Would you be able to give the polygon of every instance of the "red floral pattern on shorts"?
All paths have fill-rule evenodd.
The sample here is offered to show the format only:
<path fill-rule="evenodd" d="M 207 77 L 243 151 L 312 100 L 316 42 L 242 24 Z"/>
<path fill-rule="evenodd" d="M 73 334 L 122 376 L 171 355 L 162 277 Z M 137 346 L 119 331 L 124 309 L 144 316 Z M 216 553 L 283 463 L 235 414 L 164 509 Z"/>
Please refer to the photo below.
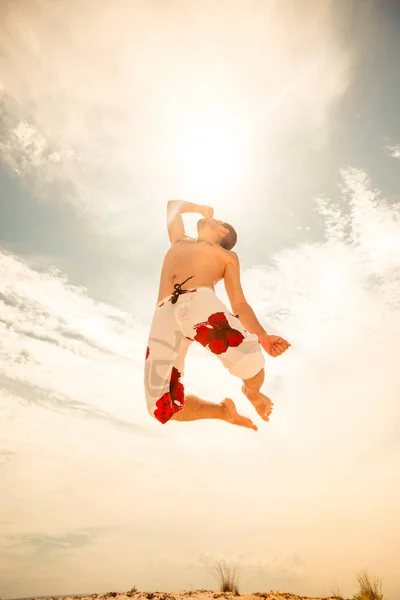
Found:
<path fill-rule="evenodd" d="M 154 411 L 154 415 L 163 425 L 177 412 L 183 408 L 184 400 L 184 386 L 180 381 L 181 373 L 173 366 L 170 381 L 170 391 L 165 393 L 156 403 L 156 410 Z"/>
<path fill-rule="evenodd" d="M 230 326 L 224 313 L 222 312 L 218 312 L 211 315 L 206 322 L 195 325 L 194 328 L 197 333 L 193 338 L 204 346 L 208 346 L 211 351 L 216 354 L 221 354 L 227 351 L 228 347 L 236 347 L 240 345 L 244 339 L 243 334 Z"/>

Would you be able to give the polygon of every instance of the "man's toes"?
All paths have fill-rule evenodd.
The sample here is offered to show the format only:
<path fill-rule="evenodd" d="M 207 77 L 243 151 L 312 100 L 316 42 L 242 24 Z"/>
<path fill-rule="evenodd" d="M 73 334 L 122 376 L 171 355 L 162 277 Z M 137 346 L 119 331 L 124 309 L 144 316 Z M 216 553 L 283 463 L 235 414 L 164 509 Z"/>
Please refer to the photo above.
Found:
<path fill-rule="evenodd" d="M 235 424 L 244 427 L 252 429 L 255 431 L 259 431 L 256 425 L 254 424 L 252 420 L 237 413 L 233 422 Z"/>
<path fill-rule="evenodd" d="M 227 398 L 221 403 L 225 408 L 227 416 L 226 420 L 231 423 L 248 428 L 250 428 L 256 431 L 258 430 L 255 424 L 250 419 L 239 414 L 236 409 L 234 402 L 231 399 Z"/>
<path fill-rule="evenodd" d="M 239 426 L 252 429 L 256 431 L 258 430 L 256 425 L 248 418 L 238 414 L 233 423 Z"/>
<path fill-rule="evenodd" d="M 249 419 L 245 417 L 241 417 L 240 415 L 240 420 L 241 422 L 236 423 L 245 427 L 253 429 L 254 431 L 258 431 L 258 429 L 256 425 Z"/>
<path fill-rule="evenodd" d="M 267 408 L 264 407 L 257 411 L 263 420 L 268 421 L 272 411 L 272 406 Z"/>

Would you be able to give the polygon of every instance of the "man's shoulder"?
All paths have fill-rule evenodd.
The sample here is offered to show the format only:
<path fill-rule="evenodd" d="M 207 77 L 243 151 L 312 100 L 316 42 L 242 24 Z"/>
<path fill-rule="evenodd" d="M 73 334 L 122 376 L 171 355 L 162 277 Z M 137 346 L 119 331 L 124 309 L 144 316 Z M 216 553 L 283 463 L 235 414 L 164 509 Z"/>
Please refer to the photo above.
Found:
<path fill-rule="evenodd" d="M 223 259 L 226 263 L 226 264 L 239 262 L 238 261 L 238 257 L 236 253 L 231 250 L 228 250 L 224 248 L 220 245 L 219 244 L 210 242 L 209 244 L 215 249 L 215 254 L 223 258 Z"/>
<path fill-rule="evenodd" d="M 235 270 L 238 268 L 239 262 L 237 254 L 231 250 L 229 250 L 221 248 L 223 252 L 224 263 L 223 276 L 224 277 L 234 269 Z"/>
<path fill-rule="evenodd" d="M 183 236 L 178 238 L 178 239 L 171 243 L 171 248 L 177 246 L 177 245 L 181 245 L 187 243 L 192 243 L 196 242 L 195 238 L 190 237 L 190 236 L 185 235 Z"/>
<path fill-rule="evenodd" d="M 227 261 L 227 262 L 235 265 L 239 263 L 239 258 L 237 254 L 232 250 L 225 250 Z"/>
<path fill-rule="evenodd" d="M 185 235 L 176 240 L 175 244 L 181 242 L 196 242 L 196 239 L 191 237 L 187 235 Z"/>

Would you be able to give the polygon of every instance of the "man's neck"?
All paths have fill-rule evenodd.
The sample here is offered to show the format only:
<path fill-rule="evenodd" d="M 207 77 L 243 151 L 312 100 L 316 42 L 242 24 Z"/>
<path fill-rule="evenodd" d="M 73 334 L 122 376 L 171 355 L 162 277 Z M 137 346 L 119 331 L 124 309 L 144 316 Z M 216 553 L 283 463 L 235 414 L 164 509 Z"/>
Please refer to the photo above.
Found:
<path fill-rule="evenodd" d="M 207 243 L 213 245 L 215 245 L 215 242 L 206 238 L 203 238 L 199 236 L 198 238 L 197 236 L 196 242 L 202 242 Z"/>

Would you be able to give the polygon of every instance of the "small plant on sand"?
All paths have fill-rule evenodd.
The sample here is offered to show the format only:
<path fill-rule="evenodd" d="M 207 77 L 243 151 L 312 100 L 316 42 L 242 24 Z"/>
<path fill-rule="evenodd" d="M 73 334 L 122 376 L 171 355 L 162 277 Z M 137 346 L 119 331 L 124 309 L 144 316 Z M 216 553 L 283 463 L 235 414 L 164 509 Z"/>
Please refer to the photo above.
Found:
<path fill-rule="evenodd" d="M 332 598 L 334 598 L 336 600 L 344 600 L 343 597 L 343 596 L 340 592 L 339 588 L 337 587 L 332 590 Z"/>
<path fill-rule="evenodd" d="M 239 595 L 238 582 L 238 575 L 236 567 L 229 567 L 225 563 L 217 562 L 214 568 L 215 574 L 219 582 L 221 592 L 230 592 L 235 595 Z"/>
<path fill-rule="evenodd" d="M 134 586 L 125 594 L 129 597 L 130 597 L 136 594 L 137 593 L 137 589 L 136 586 Z"/>
<path fill-rule="evenodd" d="M 381 592 L 382 585 L 381 581 L 377 578 L 372 578 L 372 581 L 368 574 L 364 569 L 357 574 L 357 581 L 359 588 L 358 592 L 354 595 L 352 600 L 383 600 L 383 596 Z"/>

